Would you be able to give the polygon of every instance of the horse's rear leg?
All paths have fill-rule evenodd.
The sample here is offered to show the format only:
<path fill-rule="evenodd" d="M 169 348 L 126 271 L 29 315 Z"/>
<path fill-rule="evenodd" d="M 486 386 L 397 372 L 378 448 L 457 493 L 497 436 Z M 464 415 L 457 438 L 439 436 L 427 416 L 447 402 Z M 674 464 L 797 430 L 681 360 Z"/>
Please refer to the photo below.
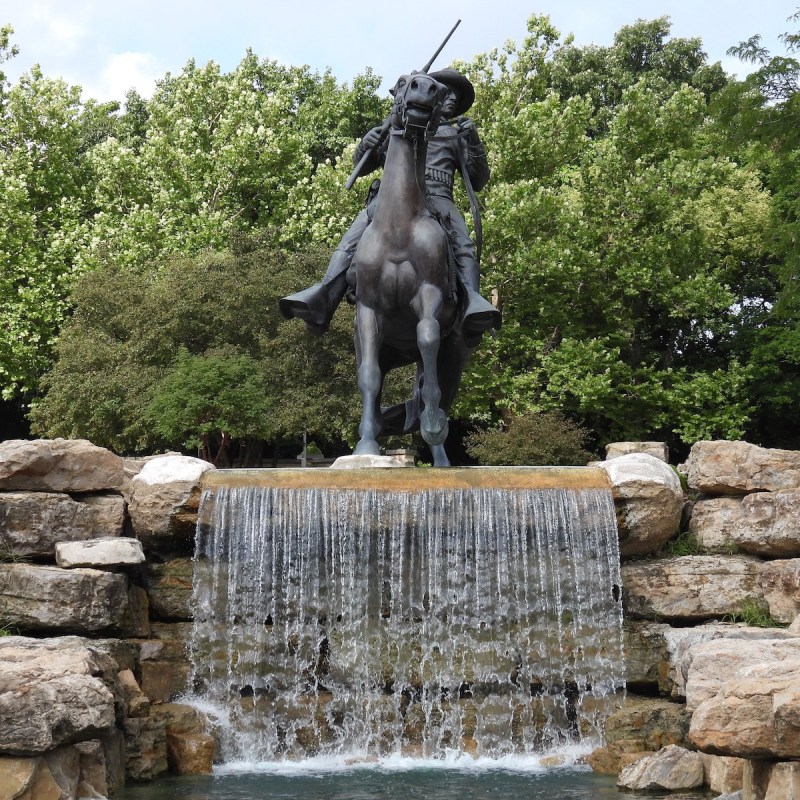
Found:
<path fill-rule="evenodd" d="M 438 355 L 441 337 L 437 316 L 442 306 L 442 291 L 431 285 L 423 285 L 412 304 L 419 317 L 417 328 L 417 343 L 421 356 L 424 376 L 421 393 L 423 408 L 420 418 L 420 430 L 425 441 L 431 448 L 434 459 L 434 466 L 450 466 L 443 445 L 448 433 L 448 422 L 446 413 L 441 409 L 441 394 L 438 378 Z"/>
<path fill-rule="evenodd" d="M 381 327 L 379 318 L 374 309 L 357 303 L 356 316 L 355 345 L 358 368 L 358 384 L 362 402 L 362 415 L 359 427 L 360 439 L 354 450 L 354 455 L 380 455 L 380 450 L 376 437 L 381 433 L 380 397 L 383 377 L 379 362 L 379 355 L 381 340 Z"/>

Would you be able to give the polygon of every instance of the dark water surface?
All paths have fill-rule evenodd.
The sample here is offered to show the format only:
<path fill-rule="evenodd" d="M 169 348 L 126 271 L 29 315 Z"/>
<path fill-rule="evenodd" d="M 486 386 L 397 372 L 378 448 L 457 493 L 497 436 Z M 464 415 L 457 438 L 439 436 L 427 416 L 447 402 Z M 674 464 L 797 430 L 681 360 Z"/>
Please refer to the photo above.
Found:
<path fill-rule="evenodd" d="M 536 772 L 516 772 L 488 769 L 481 771 L 439 768 L 434 769 L 420 768 L 397 770 L 362 768 L 329 772 L 274 772 L 224 773 L 205 778 L 168 778 L 150 785 L 127 789 L 117 796 L 120 800 L 252 800 L 266 798 L 277 800 L 498 800 L 505 798 L 524 800 L 652 800 L 660 795 L 619 792 L 613 777 L 598 775 L 584 769 L 572 768 L 553 769 Z M 688 794 L 683 797 L 702 798 L 702 794 Z"/>

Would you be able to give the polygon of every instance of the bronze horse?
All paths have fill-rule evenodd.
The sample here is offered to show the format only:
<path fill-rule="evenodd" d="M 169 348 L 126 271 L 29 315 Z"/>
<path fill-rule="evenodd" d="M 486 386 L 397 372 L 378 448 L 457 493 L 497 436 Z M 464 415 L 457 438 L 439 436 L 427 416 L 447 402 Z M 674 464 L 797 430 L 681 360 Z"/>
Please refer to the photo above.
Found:
<path fill-rule="evenodd" d="M 427 208 L 425 190 L 425 164 L 428 138 L 435 134 L 447 87 L 422 72 L 401 76 L 393 88 L 394 104 L 389 120 L 389 140 L 382 180 L 376 199 L 373 218 L 363 235 L 354 257 L 356 292 L 355 341 L 362 412 L 355 455 L 377 455 L 380 451 L 376 438 L 382 434 L 419 430 L 432 451 L 434 466 L 450 466 L 444 447 L 448 429 L 447 411 L 454 399 L 464 366 L 476 343 L 467 344 L 462 336 L 458 287 L 448 257 L 448 242 L 444 229 Z M 402 405 L 381 409 L 380 401 L 384 378 L 389 369 L 417 363 L 417 374 L 412 398 Z"/>

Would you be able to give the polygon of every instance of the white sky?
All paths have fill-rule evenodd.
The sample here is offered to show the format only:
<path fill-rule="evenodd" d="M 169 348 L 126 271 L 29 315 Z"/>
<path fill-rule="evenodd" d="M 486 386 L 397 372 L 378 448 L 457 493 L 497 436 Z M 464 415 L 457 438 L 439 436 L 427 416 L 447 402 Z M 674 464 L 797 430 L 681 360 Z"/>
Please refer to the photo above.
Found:
<path fill-rule="evenodd" d="M 179 72 L 188 59 L 218 62 L 226 72 L 234 68 L 250 46 L 259 57 L 269 57 L 286 64 L 307 65 L 321 72 L 328 66 L 340 81 L 349 81 L 368 65 L 384 78 L 384 87 L 391 85 L 398 74 L 422 67 L 458 18 L 463 21 L 435 66 L 444 67 L 454 58 L 467 60 L 510 39 L 519 42 L 525 36 L 527 19 L 532 12 L 548 14 L 563 36 L 573 32 L 576 44 L 611 45 L 616 30 L 641 18 L 671 17 L 673 36 L 700 37 L 711 61 L 721 61 L 726 71 L 744 75 L 749 68 L 724 54 L 727 48 L 759 32 L 770 51 L 784 53 L 778 34 L 799 27 L 785 20 L 800 7 L 800 0 L 575 0 L 421 0 L 225 0 L 0 0 L 0 26 L 9 22 L 15 30 L 12 41 L 20 47 L 20 55 L 0 67 L 12 82 L 38 62 L 47 76 L 60 77 L 84 88 L 84 97 L 121 100 L 131 86 L 147 97 L 165 71 Z"/>

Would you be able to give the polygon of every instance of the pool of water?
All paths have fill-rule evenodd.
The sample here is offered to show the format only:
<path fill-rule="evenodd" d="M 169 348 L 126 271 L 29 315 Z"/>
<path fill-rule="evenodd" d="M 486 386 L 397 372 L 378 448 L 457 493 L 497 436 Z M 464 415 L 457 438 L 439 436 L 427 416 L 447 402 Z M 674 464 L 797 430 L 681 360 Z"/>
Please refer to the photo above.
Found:
<path fill-rule="evenodd" d="M 279 764 L 228 766 L 209 777 L 167 778 L 148 785 L 128 788 L 116 796 L 120 800 L 256 800 L 262 798 L 273 800 L 424 800 L 497 800 L 508 797 L 530 800 L 650 800 L 660 795 L 619 792 L 613 777 L 595 774 L 585 767 L 542 768 L 532 767 L 502 768 L 490 765 L 463 767 L 420 765 L 383 764 L 360 766 L 310 764 L 288 766 Z M 702 794 L 687 794 L 682 797 L 702 798 Z"/>

